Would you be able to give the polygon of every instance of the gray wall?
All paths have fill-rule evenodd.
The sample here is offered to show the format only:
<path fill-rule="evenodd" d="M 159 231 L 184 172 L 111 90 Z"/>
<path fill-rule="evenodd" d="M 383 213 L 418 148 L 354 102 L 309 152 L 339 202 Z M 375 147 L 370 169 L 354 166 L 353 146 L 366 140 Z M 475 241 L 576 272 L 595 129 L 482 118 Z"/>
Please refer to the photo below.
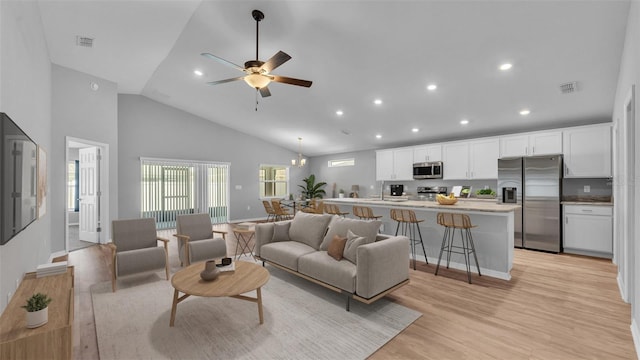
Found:
<path fill-rule="evenodd" d="M 52 251 L 65 250 L 65 237 L 64 218 L 66 211 L 66 168 L 65 157 L 67 136 L 88 140 L 108 145 L 108 163 L 109 179 L 104 189 L 108 187 L 109 195 L 103 199 L 102 206 L 110 208 L 108 218 L 103 217 L 102 227 L 104 232 L 101 236 L 101 242 L 106 243 L 110 237 L 110 219 L 117 218 L 118 202 L 118 157 L 117 84 L 106 80 L 57 65 L 52 65 L 52 83 L 53 87 L 52 116 L 55 126 L 52 130 L 52 143 L 50 169 L 52 176 L 51 187 L 52 219 Z M 99 85 L 98 91 L 93 91 L 90 87 L 91 81 Z M 107 179 L 102 179 L 103 186 Z"/>
<path fill-rule="evenodd" d="M 259 197 L 258 172 L 260 164 L 287 165 L 297 154 L 262 140 L 216 124 L 186 112 L 159 103 L 139 95 L 119 95 L 118 105 L 119 175 L 119 218 L 140 217 L 140 157 L 145 157 L 226 162 L 230 163 L 230 178 L 231 182 L 230 197 L 230 220 L 235 221 L 267 217 Z M 294 189 L 308 173 L 308 167 L 290 169 L 290 189 Z M 242 186 L 239 190 L 235 186 Z"/>
<path fill-rule="evenodd" d="M 376 166 L 375 153 L 372 149 L 367 151 L 351 152 L 332 155 L 312 157 L 309 160 L 310 173 L 316 174 L 316 181 L 323 181 L 328 183 L 325 189 L 328 198 L 332 197 L 333 184 L 335 183 L 336 187 L 336 197 L 339 189 L 343 188 L 347 196 L 351 190 L 351 185 L 359 185 L 360 189 L 360 197 L 364 197 L 375 193 L 379 193 L 381 182 L 375 182 L 375 164 Z M 355 158 L 355 166 L 343 167 L 328 167 L 328 160 L 350 159 L 348 158 Z"/>
<path fill-rule="evenodd" d="M 0 1 L 0 110 L 8 114 L 34 141 L 47 150 L 51 162 L 51 67 L 37 2 Z M 46 262 L 49 256 L 51 247 L 51 210 L 56 205 L 48 200 L 46 214 L 34 222 L 5 245 L 0 246 L 0 312 L 4 309 L 8 302 L 7 294 L 15 291 L 16 281 L 22 278 L 25 272 L 34 271 L 37 265 Z M 52 179 L 50 170 L 47 175 L 49 186 Z M 53 189 L 50 185 L 47 190 L 50 198 Z"/>

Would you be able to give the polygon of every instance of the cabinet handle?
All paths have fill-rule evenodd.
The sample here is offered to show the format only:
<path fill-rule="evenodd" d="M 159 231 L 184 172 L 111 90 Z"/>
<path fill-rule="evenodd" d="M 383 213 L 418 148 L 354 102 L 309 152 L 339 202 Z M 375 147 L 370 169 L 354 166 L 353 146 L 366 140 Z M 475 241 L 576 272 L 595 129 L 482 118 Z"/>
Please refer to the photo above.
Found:
<path fill-rule="evenodd" d="M 532 155 L 535 155 L 535 146 L 533 146 L 532 149 Z"/>
<path fill-rule="evenodd" d="M 565 168 L 565 175 L 569 175 L 569 169 L 567 165 Z"/>
<path fill-rule="evenodd" d="M 527 145 L 525 148 L 525 155 L 529 155 L 529 150 Z"/>
<path fill-rule="evenodd" d="M 568 224 L 568 222 L 569 218 L 567 217 L 565 217 L 565 223 Z"/>
<path fill-rule="evenodd" d="M 591 209 L 583 209 L 580 211 L 585 212 L 593 212 L 593 210 Z"/>

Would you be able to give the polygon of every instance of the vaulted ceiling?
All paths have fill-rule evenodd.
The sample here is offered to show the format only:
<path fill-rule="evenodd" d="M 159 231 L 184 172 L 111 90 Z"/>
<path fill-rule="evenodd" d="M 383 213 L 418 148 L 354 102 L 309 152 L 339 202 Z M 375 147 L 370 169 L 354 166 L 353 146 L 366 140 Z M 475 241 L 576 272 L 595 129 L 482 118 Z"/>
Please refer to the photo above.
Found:
<path fill-rule="evenodd" d="M 303 137 L 303 152 L 309 156 L 608 121 L 611 117 L 630 1 L 284 1 L 39 1 L 50 56 L 53 63 L 116 82 L 120 93 L 138 94 L 296 151 L 298 137 Z M 209 87 L 206 82 L 239 76 L 243 73 L 199 55 L 205 51 L 240 65 L 255 58 L 255 22 L 250 13 L 254 8 L 263 11 L 266 18 L 260 22 L 259 59 L 265 61 L 281 49 L 293 57 L 272 73 L 314 81 L 310 89 L 273 82 L 269 87 L 272 97 L 262 98 L 242 80 Z M 76 46 L 76 36 L 94 38 L 93 48 Z M 559 85 L 577 81 L 577 92 L 563 95 Z M 502 63 L 513 64 L 509 71 L 498 70 Z M 437 90 L 427 90 L 428 84 L 437 84 Z M 530 109 L 530 115 L 519 115 L 522 109 Z M 196 69 L 203 72 L 202 76 L 194 75 Z"/>

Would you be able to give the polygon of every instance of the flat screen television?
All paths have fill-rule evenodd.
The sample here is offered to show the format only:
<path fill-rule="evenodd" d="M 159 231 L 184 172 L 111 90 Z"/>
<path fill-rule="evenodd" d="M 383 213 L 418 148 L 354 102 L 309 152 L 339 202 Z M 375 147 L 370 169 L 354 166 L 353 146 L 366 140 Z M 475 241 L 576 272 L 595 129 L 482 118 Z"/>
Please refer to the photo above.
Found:
<path fill-rule="evenodd" d="M 6 114 L 0 112 L 0 168 L 2 172 L 0 179 L 0 208 L 1 212 L 0 221 L 0 246 L 5 244 L 36 219 L 37 199 L 37 144 Z"/>

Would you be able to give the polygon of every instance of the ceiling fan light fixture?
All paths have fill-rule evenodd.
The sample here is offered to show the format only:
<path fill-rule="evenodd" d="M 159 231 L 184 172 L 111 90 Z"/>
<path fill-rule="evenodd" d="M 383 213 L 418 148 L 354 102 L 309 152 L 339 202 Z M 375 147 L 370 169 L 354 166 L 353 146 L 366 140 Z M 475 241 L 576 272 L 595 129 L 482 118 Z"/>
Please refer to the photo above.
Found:
<path fill-rule="evenodd" d="M 256 89 L 260 89 L 265 87 L 268 86 L 271 81 L 271 79 L 267 76 L 255 73 L 248 75 L 244 77 L 244 81 L 250 86 Z"/>

